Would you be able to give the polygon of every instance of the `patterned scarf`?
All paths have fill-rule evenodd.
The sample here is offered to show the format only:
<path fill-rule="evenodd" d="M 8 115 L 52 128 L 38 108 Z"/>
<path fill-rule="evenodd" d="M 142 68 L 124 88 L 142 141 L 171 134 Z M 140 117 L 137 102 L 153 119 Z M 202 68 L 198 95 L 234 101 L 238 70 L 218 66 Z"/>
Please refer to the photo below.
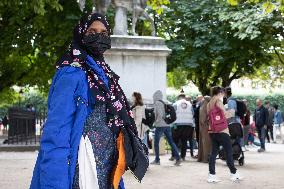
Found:
<path fill-rule="evenodd" d="M 99 104 L 101 103 L 106 105 L 107 120 L 107 124 L 115 133 L 119 132 L 121 126 L 129 127 L 135 133 L 137 133 L 136 127 L 130 107 L 128 103 L 125 95 L 119 84 L 118 85 L 119 76 L 112 71 L 107 63 L 105 63 L 103 55 L 100 56 L 96 55 L 88 54 L 87 51 L 82 42 L 82 39 L 89 26 L 95 21 L 99 21 L 103 23 L 107 29 L 110 35 L 111 32 L 110 27 L 105 17 L 97 13 L 93 13 L 86 16 L 82 17 L 78 25 L 75 27 L 73 35 L 73 40 L 67 51 L 59 60 L 56 65 L 56 68 L 59 69 L 65 66 L 71 66 L 78 67 L 84 70 L 87 75 L 88 84 L 91 94 L 88 100 L 89 107 L 93 107 L 95 104 Z"/>

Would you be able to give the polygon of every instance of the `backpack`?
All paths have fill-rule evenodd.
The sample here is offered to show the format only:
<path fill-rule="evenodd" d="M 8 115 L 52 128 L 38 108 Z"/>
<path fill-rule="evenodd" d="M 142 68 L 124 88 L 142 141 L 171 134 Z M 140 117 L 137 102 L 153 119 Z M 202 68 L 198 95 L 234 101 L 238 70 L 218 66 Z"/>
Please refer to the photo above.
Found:
<path fill-rule="evenodd" d="M 142 119 L 142 123 L 145 125 L 147 125 L 151 130 L 154 126 L 153 125 L 155 121 L 155 117 L 154 108 L 145 108 L 145 118 Z"/>
<path fill-rule="evenodd" d="M 172 105 L 164 103 L 163 101 L 159 101 L 162 102 L 164 104 L 165 110 L 165 117 L 164 119 L 167 124 L 171 124 L 176 121 L 177 117 L 176 115 L 176 111 L 174 107 Z"/>
<path fill-rule="evenodd" d="M 242 120 L 244 118 L 247 111 L 247 107 L 243 101 L 241 100 L 236 100 L 237 108 L 236 115 L 240 117 Z"/>
<path fill-rule="evenodd" d="M 209 119 L 211 131 L 214 133 L 219 133 L 224 130 L 228 127 L 227 120 L 223 111 L 223 110 L 216 105 L 209 111 Z"/>

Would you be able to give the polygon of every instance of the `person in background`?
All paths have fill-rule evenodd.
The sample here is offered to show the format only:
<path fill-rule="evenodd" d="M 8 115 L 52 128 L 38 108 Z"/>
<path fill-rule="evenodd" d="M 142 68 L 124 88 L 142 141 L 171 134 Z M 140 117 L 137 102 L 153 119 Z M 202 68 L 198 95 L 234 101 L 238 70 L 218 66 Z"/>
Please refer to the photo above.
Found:
<path fill-rule="evenodd" d="M 228 119 L 228 124 L 233 123 L 238 123 L 242 124 L 241 123 L 240 117 L 236 114 L 237 110 L 237 104 L 236 100 L 232 95 L 232 91 L 231 87 L 226 87 L 225 89 L 225 93 L 227 101 L 227 110 L 233 110 L 233 115 L 232 117 Z"/>
<path fill-rule="evenodd" d="M 210 153 L 211 149 L 211 140 L 208 132 L 209 126 L 207 111 L 207 104 L 208 104 L 210 100 L 210 96 L 205 96 L 203 100 L 202 100 L 200 104 L 199 119 L 199 126 L 200 130 L 199 135 L 198 156 L 198 162 L 201 162 L 208 163 Z"/>
<path fill-rule="evenodd" d="M 274 135 L 275 143 L 277 138 L 277 133 L 275 132 L 279 131 L 280 135 L 280 140 L 281 138 L 282 143 L 284 143 L 283 136 L 282 134 L 281 125 L 283 121 L 283 119 L 281 111 L 280 111 L 278 106 L 276 103 L 274 106 L 275 111 L 274 109 L 275 113 L 274 114 Z"/>
<path fill-rule="evenodd" d="M 243 100 L 245 104 L 247 107 L 247 111 L 243 119 L 242 118 L 243 131 L 244 145 L 248 145 L 248 140 L 250 125 L 250 118 L 251 114 L 249 109 L 248 107 L 248 103 L 246 99 Z"/>
<path fill-rule="evenodd" d="M 34 112 L 35 110 L 34 106 L 31 104 L 27 104 L 26 106 L 26 110 L 29 111 L 30 111 Z"/>
<path fill-rule="evenodd" d="M 4 130 L 8 130 L 8 128 L 9 120 L 7 115 L 6 114 L 2 120 L 2 123 L 4 127 Z"/>
<path fill-rule="evenodd" d="M 229 167 L 231 175 L 230 178 L 232 181 L 236 181 L 241 179 L 234 165 L 233 154 L 230 136 L 229 133 L 228 126 L 223 130 L 219 132 L 215 132 L 210 128 L 214 128 L 213 127 L 209 122 L 209 131 L 211 139 L 212 145 L 212 149 L 209 161 L 209 175 L 207 181 L 210 183 L 214 182 L 218 182 L 220 181 L 216 176 L 215 168 L 216 158 L 220 149 L 220 146 L 223 146 L 226 156 L 227 166 Z M 211 110 L 212 110 L 217 107 L 222 111 L 224 116 L 223 119 L 227 119 L 233 116 L 234 111 L 230 110 L 226 111 L 224 106 L 223 103 L 224 92 L 222 88 L 218 86 L 216 86 L 211 88 L 211 99 L 209 103 L 207 105 L 207 111 L 208 119 L 210 120 L 211 115 L 210 114 Z M 223 118 L 218 116 L 220 120 L 221 119 Z"/>
<path fill-rule="evenodd" d="M 248 137 L 248 145 L 249 149 L 251 147 L 259 147 L 261 146 L 260 143 L 256 142 L 255 139 L 256 133 L 255 135 L 256 131 L 256 128 L 254 120 L 250 125 L 250 127 Z"/>
<path fill-rule="evenodd" d="M 256 102 L 257 108 L 256 106 L 254 117 L 254 119 L 257 131 L 259 139 L 261 144 L 261 148 L 257 150 L 259 151 L 257 152 L 264 152 L 265 150 L 265 145 L 266 127 L 267 123 L 268 113 L 267 109 L 263 106 L 262 101 L 263 100 L 257 99 Z"/>
<path fill-rule="evenodd" d="M 177 118 L 175 122 L 176 127 L 174 141 L 177 147 L 179 143 L 179 139 L 181 142 L 181 157 L 184 162 L 185 160 L 187 148 L 187 142 L 189 139 L 190 143 L 190 149 L 191 157 L 194 157 L 193 150 L 193 144 L 192 139 L 193 141 L 194 125 L 194 116 L 192 105 L 189 101 L 186 100 L 186 96 L 183 92 L 178 96 L 178 100 L 174 103 L 174 107 L 176 111 L 176 114 Z M 172 152 L 172 158 L 169 160 L 172 160 L 174 155 Z"/>
<path fill-rule="evenodd" d="M 270 142 L 270 137 L 273 142 L 274 141 L 273 128 L 274 115 L 274 111 L 272 107 L 270 107 L 270 103 L 271 102 L 267 101 L 265 103 L 265 108 L 266 108 L 268 113 L 267 122 L 266 137 L 269 144 Z M 270 136 L 269 135 L 270 133 Z"/>
<path fill-rule="evenodd" d="M 188 101 L 191 103 L 192 103 L 192 97 L 191 96 L 187 96 L 186 99 Z M 181 92 L 182 93 L 184 93 L 183 89 Z"/>
<path fill-rule="evenodd" d="M 174 157 L 176 160 L 175 165 L 178 166 L 182 163 L 181 162 L 179 154 L 178 149 L 173 140 L 170 125 L 166 123 L 164 119 L 166 114 L 165 109 L 165 105 L 163 101 L 163 96 L 162 91 L 158 90 L 153 94 L 154 108 L 155 118 L 154 127 L 155 125 L 154 142 L 155 160 L 150 164 L 155 165 L 160 165 L 159 150 L 159 145 L 160 139 L 164 133 L 165 136 L 167 141 L 171 147 L 172 151 L 173 151 Z"/>
<path fill-rule="evenodd" d="M 231 87 L 226 87 L 225 90 L 225 94 L 227 103 L 227 107 L 226 110 L 231 110 L 233 114 L 234 115 L 227 120 L 229 125 L 233 123 L 239 123 L 241 126 L 241 120 L 239 116 L 237 114 L 237 104 L 236 97 L 235 99 L 232 95 L 232 91 Z M 242 151 L 246 151 L 246 149 L 244 147 L 244 141 L 242 137 L 237 140 L 237 141 L 240 145 L 242 147 Z"/>
<path fill-rule="evenodd" d="M 143 142 L 148 148 L 148 143 L 147 132 L 149 129 L 149 127 L 143 124 L 142 121 L 143 117 L 145 120 L 145 107 L 142 99 L 142 95 L 140 93 L 136 92 L 135 91 L 132 95 L 133 106 L 132 109 L 134 119 L 137 129 L 139 138 L 143 141 Z"/>
<path fill-rule="evenodd" d="M 204 98 L 202 95 L 198 95 L 196 99 L 196 104 L 194 108 L 194 116 L 195 126 L 196 140 L 199 146 L 199 130 L 200 132 L 199 123 L 199 113 L 201 104 Z"/>

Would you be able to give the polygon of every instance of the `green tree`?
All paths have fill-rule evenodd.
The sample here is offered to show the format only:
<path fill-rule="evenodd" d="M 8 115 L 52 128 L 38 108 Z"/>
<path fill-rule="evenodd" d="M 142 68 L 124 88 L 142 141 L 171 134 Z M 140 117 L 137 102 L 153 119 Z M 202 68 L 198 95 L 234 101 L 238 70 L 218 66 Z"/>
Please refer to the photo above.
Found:
<path fill-rule="evenodd" d="M 218 85 L 227 86 L 235 79 L 239 78 L 246 75 L 253 75 L 263 64 L 269 64 L 272 57 L 267 51 L 270 47 L 280 45 L 278 34 L 283 36 L 283 29 L 282 18 L 279 13 L 275 12 L 268 15 L 259 13 L 259 7 L 251 5 L 232 7 L 228 6 L 225 1 L 197 0 L 189 1 L 183 0 L 173 2 L 160 18 L 159 30 L 159 34 L 167 38 L 167 43 L 172 50 L 172 54 L 168 59 L 168 70 L 170 71 L 177 67 L 181 67 L 188 72 L 187 78 L 195 83 L 203 94 L 208 94 L 210 86 Z"/>
<path fill-rule="evenodd" d="M 235 6 L 245 4 L 261 4 L 263 9 L 266 13 L 270 13 L 275 10 L 281 10 L 279 11 L 284 12 L 284 0 L 227 0 L 227 1 L 230 5 Z"/>
<path fill-rule="evenodd" d="M 9 92 L 14 93 L 9 88 L 14 85 L 23 86 L 36 86 L 47 93 L 51 80 L 51 78 L 55 71 L 54 64 L 67 48 L 72 38 L 72 34 L 73 28 L 78 21 L 82 14 L 76 0 L 28 0 L 24 1 L 20 0 L 2 0 L 0 3 L 0 66 L 0 94 L 3 98 L 12 97 L 6 101 L 13 101 L 14 95 L 5 95 Z M 148 12 L 154 11 L 160 13 L 163 11 L 163 6 L 169 3 L 169 0 L 158 1 L 156 0 L 149 0 Z M 139 21 L 137 29 L 139 34 L 146 35 L 151 33 L 149 22 Z M 109 21 L 112 26 L 114 25 L 114 10 L 111 6 L 108 12 Z M 86 0 L 86 10 L 89 11 L 93 8 L 93 0 Z"/>
<path fill-rule="evenodd" d="M 82 13 L 79 8 L 76 0 L 39 0 L 26 0 L 28 1 L 16 0 L 12 1 L 8 0 L 4 0 L 0 2 L 0 36 L 1 40 L 0 45 L 0 92 L 14 85 L 23 86 L 28 85 L 32 86 L 35 85 L 43 89 L 47 89 L 50 83 L 50 80 L 55 70 L 54 65 L 59 56 L 63 53 L 70 42 L 74 25 L 76 24 Z"/>

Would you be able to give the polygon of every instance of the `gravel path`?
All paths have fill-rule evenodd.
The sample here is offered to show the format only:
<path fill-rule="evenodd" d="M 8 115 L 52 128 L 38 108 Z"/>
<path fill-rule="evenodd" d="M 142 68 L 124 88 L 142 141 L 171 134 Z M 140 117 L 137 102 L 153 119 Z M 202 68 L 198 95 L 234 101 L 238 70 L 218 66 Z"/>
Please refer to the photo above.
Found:
<path fill-rule="evenodd" d="M 206 180 L 208 172 L 208 164 L 198 163 L 191 159 L 187 159 L 180 167 L 174 167 L 171 162 L 168 161 L 169 155 L 165 155 L 161 157 L 161 166 L 151 166 L 142 184 L 137 183 L 130 173 L 127 173 L 124 177 L 126 183 L 127 189 L 187 189 L 191 188 L 198 189 L 228 189 L 226 188 L 235 189 L 284 189 L 284 145 L 280 144 L 268 144 L 267 147 L 268 151 L 262 154 L 258 154 L 254 148 L 245 154 L 246 158 L 246 163 L 244 167 L 237 167 L 244 180 L 239 183 L 232 183 L 229 179 L 229 172 L 223 161 L 218 160 L 216 168 L 217 173 L 222 182 L 217 184 L 208 184 Z M 37 152 L 0 152 L 0 189 L 28 189 Z M 153 160 L 154 156 L 150 156 L 151 160 Z"/>

